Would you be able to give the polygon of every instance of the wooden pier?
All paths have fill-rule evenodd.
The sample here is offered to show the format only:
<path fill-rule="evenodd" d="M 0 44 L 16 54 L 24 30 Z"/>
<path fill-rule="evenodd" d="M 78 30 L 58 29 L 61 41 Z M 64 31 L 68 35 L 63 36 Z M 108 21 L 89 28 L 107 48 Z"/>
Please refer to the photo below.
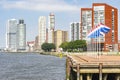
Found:
<path fill-rule="evenodd" d="M 114 55 L 98 55 L 100 56 L 96 55 L 67 55 L 66 67 L 66 71 L 67 77 L 66 75 L 67 80 L 120 80 L 120 56 Z"/>

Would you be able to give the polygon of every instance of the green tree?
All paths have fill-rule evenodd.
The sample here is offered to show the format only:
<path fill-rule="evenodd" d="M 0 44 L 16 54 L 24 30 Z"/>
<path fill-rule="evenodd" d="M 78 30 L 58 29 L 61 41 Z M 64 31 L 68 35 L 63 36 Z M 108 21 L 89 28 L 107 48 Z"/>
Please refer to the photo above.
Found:
<path fill-rule="evenodd" d="M 69 51 L 73 51 L 75 49 L 75 45 L 74 41 L 70 41 L 68 45 L 68 47 Z"/>
<path fill-rule="evenodd" d="M 41 46 L 41 47 L 45 52 L 49 50 L 48 49 L 49 44 L 47 43 L 43 43 Z"/>
<path fill-rule="evenodd" d="M 43 43 L 41 46 L 41 47 L 45 52 L 50 51 L 51 51 L 51 50 L 56 48 L 54 44 L 52 43 Z"/>
<path fill-rule="evenodd" d="M 73 42 L 75 43 L 75 48 L 76 49 L 80 51 L 81 50 L 85 51 L 86 47 L 86 41 L 84 40 L 77 40 Z"/>
<path fill-rule="evenodd" d="M 60 45 L 61 49 L 62 47 L 64 51 L 71 51 L 69 52 L 78 51 L 85 51 L 86 49 L 86 41 L 84 40 L 75 40 L 77 41 L 64 42 Z"/>
<path fill-rule="evenodd" d="M 67 51 L 69 42 L 63 42 L 59 47 L 63 49 L 63 51 Z"/>
<path fill-rule="evenodd" d="M 51 43 L 49 43 L 49 50 L 50 52 L 53 48 L 55 51 L 56 48 L 55 44 Z"/>

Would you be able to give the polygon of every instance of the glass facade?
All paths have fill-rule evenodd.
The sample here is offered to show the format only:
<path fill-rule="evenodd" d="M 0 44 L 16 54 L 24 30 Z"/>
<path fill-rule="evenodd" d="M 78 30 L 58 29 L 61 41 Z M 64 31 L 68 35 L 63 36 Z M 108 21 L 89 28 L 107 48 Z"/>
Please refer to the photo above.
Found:
<path fill-rule="evenodd" d="M 19 24 L 17 26 L 17 50 L 19 51 L 26 50 L 26 24 L 24 24 L 24 20 L 19 20 Z"/>
<path fill-rule="evenodd" d="M 17 20 L 15 19 L 11 19 L 9 20 L 8 21 L 7 26 L 7 30 L 6 43 L 6 48 L 11 51 L 15 51 L 16 49 L 16 41 L 17 27 Z"/>

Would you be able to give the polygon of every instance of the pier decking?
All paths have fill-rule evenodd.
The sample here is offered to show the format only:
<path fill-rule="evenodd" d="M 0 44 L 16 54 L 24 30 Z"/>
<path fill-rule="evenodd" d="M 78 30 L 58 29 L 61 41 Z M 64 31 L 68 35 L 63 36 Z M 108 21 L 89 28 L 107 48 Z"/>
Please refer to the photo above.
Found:
<path fill-rule="evenodd" d="M 114 55 L 98 55 L 100 56 L 96 55 L 67 55 L 67 80 L 120 80 L 120 56 Z"/>

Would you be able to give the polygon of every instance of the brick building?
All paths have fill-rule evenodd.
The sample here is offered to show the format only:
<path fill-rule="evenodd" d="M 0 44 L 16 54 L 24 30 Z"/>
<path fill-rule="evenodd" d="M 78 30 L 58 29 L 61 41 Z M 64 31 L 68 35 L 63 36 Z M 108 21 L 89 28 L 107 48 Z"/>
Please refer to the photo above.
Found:
<path fill-rule="evenodd" d="M 81 37 L 81 39 L 88 40 L 90 40 L 86 38 L 87 33 L 90 31 L 91 27 L 92 28 L 100 23 L 102 23 L 109 27 L 110 27 L 110 31 L 106 34 L 105 35 L 105 36 L 100 37 L 100 43 L 101 43 L 105 44 L 103 46 L 103 50 L 106 51 L 111 51 L 109 50 L 116 51 L 118 48 L 118 9 L 111 6 L 105 3 L 93 3 L 92 8 L 81 8 L 81 34 L 82 32 Z M 91 41 L 94 41 L 95 44 L 97 40 L 95 39 Z"/>

